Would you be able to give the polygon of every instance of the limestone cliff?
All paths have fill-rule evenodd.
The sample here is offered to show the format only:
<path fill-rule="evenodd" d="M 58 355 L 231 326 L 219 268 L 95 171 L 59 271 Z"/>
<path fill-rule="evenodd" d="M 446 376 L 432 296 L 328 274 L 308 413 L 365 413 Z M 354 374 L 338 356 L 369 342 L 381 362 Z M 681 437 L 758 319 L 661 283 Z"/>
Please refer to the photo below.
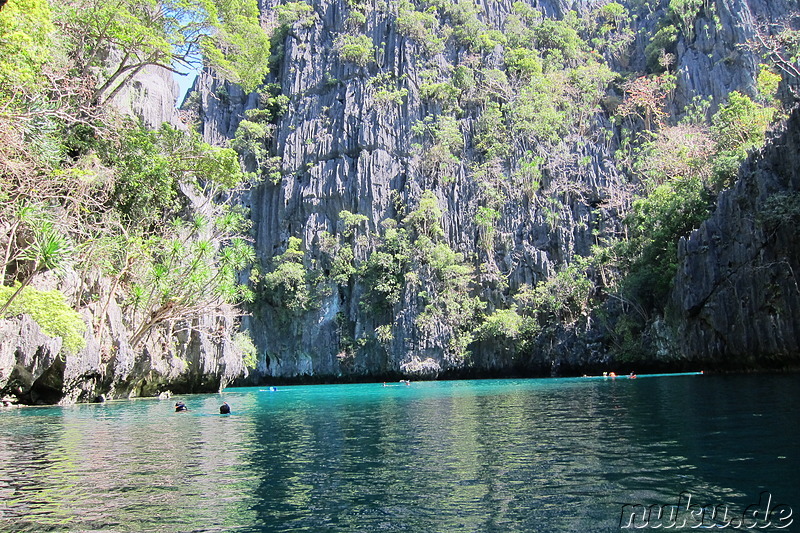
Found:
<path fill-rule="evenodd" d="M 469 322 L 453 318 L 459 311 L 444 309 L 431 320 L 429 312 L 449 289 L 424 261 L 403 268 L 396 297 L 381 309 L 368 305 L 373 289 L 362 274 L 332 280 L 336 257 L 325 250 L 351 250 L 356 270 L 369 267 L 368 258 L 387 244 L 388 227 L 412 230 L 409 214 L 420 211 L 426 192 L 432 192 L 440 212 L 444 243 L 474 270 L 470 292 L 481 301 L 477 313 L 506 308 L 517 290 L 548 278 L 605 236 L 619 234 L 630 196 L 629 182 L 618 167 L 620 125 L 611 121 L 614 103 L 622 96 L 609 86 L 607 97 L 559 138 L 532 144 L 509 155 L 496 175 L 508 179 L 500 196 L 491 197 L 493 170 L 486 165 L 484 103 L 477 93 L 492 91 L 492 72 L 510 76 L 512 59 L 491 37 L 492 30 L 508 34 L 510 16 L 519 17 L 519 6 L 508 0 L 477 2 L 475 11 L 457 10 L 472 3 L 373 3 L 317 0 L 281 29 L 274 11 L 281 3 L 268 0 L 262 6 L 266 26 L 275 29 L 275 68 L 268 91 L 248 96 L 205 73 L 198 82 L 200 126 L 207 140 L 218 143 L 234 137 L 247 112 L 265 109 L 264 101 L 284 96 L 285 108 L 273 119 L 262 145 L 270 159 L 272 175 L 247 196 L 263 271 L 275 270 L 295 237 L 302 239 L 302 267 L 313 277 L 311 301 L 290 312 L 274 296 L 274 287 L 260 286 L 262 296 L 245 323 L 260 349 L 258 375 L 269 377 L 326 376 L 361 376 L 388 373 L 450 373 L 502 371 L 517 367 L 558 373 L 562 364 L 574 368 L 608 362 L 602 331 L 548 335 L 527 354 L 507 354 L 499 346 L 470 337 Z M 711 113 L 733 89 L 753 95 L 759 58 L 745 46 L 762 25 L 778 21 L 795 7 L 789 0 L 719 0 L 708 2 L 671 43 L 676 84 L 668 105 L 680 111 L 696 97 L 711 99 Z M 622 1 L 631 16 L 631 33 L 616 36 L 628 44 L 606 52 L 603 61 L 618 71 L 645 72 L 654 57 L 647 45 L 668 17 L 668 1 Z M 533 0 L 527 4 L 546 19 L 560 20 L 574 10 L 587 17 L 608 2 Z M 523 170 L 523 163 L 539 167 L 536 187 L 509 186 L 510 177 Z M 442 116 L 452 120 L 458 139 L 441 155 Z M 465 72 L 474 80 L 437 87 L 456 96 L 439 93 L 435 83 Z M 439 23 L 421 15 L 429 5 L 438 6 Z M 368 53 L 356 58 L 347 43 L 361 43 Z M 476 36 L 464 35 L 458 24 L 471 24 Z M 342 212 L 366 217 L 349 224 Z M 498 100 L 505 107 L 515 96 L 508 93 Z M 408 19 L 424 21 L 411 28 Z M 492 214 L 491 225 L 480 216 Z M 250 158 L 254 170 L 262 163 Z"/>
<path fill-rule="evenodd" d="M 45 288 L 58 286 L 70 300 L 84 299 L 88 301 L 81 309 L 81 315 L 87 327 L 84 335 L 85 347 L 75 354 L 62 348 L 62 338 L 47 336 L 29 315 L 0 319 L 0 397 L 9 396 L 22 404 L 68 404 L 78 402 L 94 401 L 101 396 L 107 399 L 154 396 L 166 391 L 175 393 L 214 392 L 222 390 L 236 379 L 247 375 L 241 352 L 232 339 L 236 329 L 235 310 L 231 308 L 226 314 L 204 316 L 195 322 L 180 323 L 174 330 L 157 328 L 135 349 L 130 344 L 132 320 L 117 300 L 114 281 L 91 273 L 85 276 L 82 283 L 75 272 L 70 272 L 60 281 L 46 277 L 35 282 L 37 286 Z"/>
<path fill-rule="evenodd" d="M 742 169 L 740 178 L 735 187 L 721 193 L 713 216 L 679 246 L 680 267 L 672 296 L 672 317 L 678 328 L 680 355 L 688 359 L 748 367 L 795 364 L 800 357 L 800 238 L 796 230 L 800 218 L 800 112 L 795 110 L 783 129 L 777 133 L 765 149 L 750 159 Z"/>
<path fill-rule="evenodd" d="M 241 197 L 251 216 L 259 263 L 251 278 L 258 296 L 243 321 L 259 349 L 258 364 L 250 379 L 365 379 L 381 375 L 436 376 L 576 372 L 611 364 L 610 343 L 603 318 L 555 294 L 552 324 L 521 350 L 475 329 L 493 312 L 512 310 L 546 280 L 556 280 L 597 244 L 625 234 L 624 220 L 637 185 L 625 165 L 631 132 L 646 129 L 645 118 L 621 122 L 615 112 L 624 97 L 623 81 L 666 68 L 675 78 L 666 98 L 667 111 L 677 119 L 695 105 L 709 117 L 732 90 L 754 96 L 760 58 L 748 45 L 757 33 L 797 9 L 795 0 L 707 0 L 690 16 L 677 20 L 668 0 L 620 0 L 625 16 L 604 0 L 511 0 L 376 2 L 355 0 L 261 1 L 263 26 L 272 32 L 273 69 L 262 88 L 250 95 L 204 71 L 187 103 L 205 140 L 215 145 L 233 144 L 261 181 Z M 773 145 L 746 166 L 741 182 L 720 197 L 716 215 L 680 246 L 681 268 L 671 299 L 669 325 L 658 318 L 649 328 L 668 360 L 785 359 L 798 354 L 797 239 L 791 229 L 797 221 L 797 117 Z M 130 395 L 217 390 L 249 374 L 233 341 L 235 311 L 201 318 L 209 335 L 186 323 L 181 331 L 156 331 L 134 351 L 114 280 L 85 273 L 66 278 L 59 286 L 85 317 L 87 348 L 68 355 L 24 316 L 0 321 L 0 390 L 28 402 L 69 402 Z M 165 73 L 151 72 L 118 97 L 118 108 L 137 114 L 151 127 L 175 121 L 173 83 Z M 503 323 L 512 339 L 522 324 Z"/>

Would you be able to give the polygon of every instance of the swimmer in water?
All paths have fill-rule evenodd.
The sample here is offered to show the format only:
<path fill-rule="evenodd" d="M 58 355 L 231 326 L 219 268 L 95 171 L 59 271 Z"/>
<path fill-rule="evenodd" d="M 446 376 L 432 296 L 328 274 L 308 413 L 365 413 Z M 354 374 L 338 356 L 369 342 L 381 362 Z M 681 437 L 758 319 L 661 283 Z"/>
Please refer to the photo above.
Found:
<path fill-rule="evenodd" d="M 175 405 L 175 412 L 181 412 L 188 411 L 188 410 L 187 406 L 181 401 L 177 401 Z"/>
<path fill-rule="evenodd" d="M 227 402 L 223 402 L 219 409 L 220 414 L 230 414 L 231 410 L 229 404 L 228 406 Z"/>

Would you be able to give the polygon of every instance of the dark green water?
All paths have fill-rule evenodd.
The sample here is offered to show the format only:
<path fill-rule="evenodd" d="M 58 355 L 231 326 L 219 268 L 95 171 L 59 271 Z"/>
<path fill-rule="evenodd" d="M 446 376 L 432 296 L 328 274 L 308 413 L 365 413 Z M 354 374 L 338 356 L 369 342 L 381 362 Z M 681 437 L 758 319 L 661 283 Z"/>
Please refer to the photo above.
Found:
<path fill-rule="evenodd" d="M 703 506 L 725 504 L 738 516 L 765 491 L 796 511 L 793 524 L 782 531 L 800 531 L 800 375 L 762 376 L 699 376 L 604 380 L 573 379 L 436 382 L 384 387 L 380 384 L 282 387 L 276 392 L 255 389 L 231 389 L 220 395 L 184 396 L 189 413 L 173 413 L 173 401 L 139 400 L 96 405 L 18 409 L 0 412 L 0 531 L 272 532 L 406 531 L 411 532 L 618 532 L 623 504 L 675 505 L 682 490 Z M 216 414 L 223 399 L 233 407 L 230 417 Z"/>

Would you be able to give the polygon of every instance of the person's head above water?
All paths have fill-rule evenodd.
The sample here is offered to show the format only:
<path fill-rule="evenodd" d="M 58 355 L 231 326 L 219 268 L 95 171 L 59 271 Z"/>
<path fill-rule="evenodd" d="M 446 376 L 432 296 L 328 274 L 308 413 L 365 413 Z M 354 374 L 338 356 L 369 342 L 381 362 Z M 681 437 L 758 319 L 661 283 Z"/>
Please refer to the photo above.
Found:
<path fill-rule="evenodd" d="M 177 401 L 175 405 L 175 410 L 176 412 L 187 411 L 188 409 L 184 403 L 180 401 Z"/>
<path fill-rule="evenodd" d="M 230 407 L 227 403 L 228 402 L 223 402 L 223 404 L 219 407 L 220 414 L 228 414 L 231 412 Z"/>

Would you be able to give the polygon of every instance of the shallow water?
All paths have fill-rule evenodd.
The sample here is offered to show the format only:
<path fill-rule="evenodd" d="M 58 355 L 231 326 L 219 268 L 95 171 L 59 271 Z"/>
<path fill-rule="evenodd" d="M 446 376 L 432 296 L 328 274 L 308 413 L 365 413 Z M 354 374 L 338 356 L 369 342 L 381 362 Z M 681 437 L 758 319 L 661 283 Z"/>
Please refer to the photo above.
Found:
<path fill-rule="evenodd" d="M 384 387 L 380 384 L 281 387 L 273 393 L 265 388 L 227 389 L 223 394 L 183 396 L 164 401 L 147 399 L 92 405 L 16 409 L 0 413 L 0 531 L 272 532 L 325 531 L 492 532 L 619 531 L 624 504 L 677 506 L 681 491 L 695 504 L 727 506 L 731 517 L 739 516 L 767 490 L 773 497 L 768 506 L 780 503 L 797 511 L 786 531 L 800 530 L 800 376 L 794 375 L 660 377 L 610 380 L 567 379 L 422 382 Z M 189 413 L 173 413 L 176 399 L 187 402 Z M 217 415 L 222 400 L 232 405 L 232 415 Z M 660 523 L 637 518 L 633 525 L 653 527 Z M 773 514 L 773 526 L 788 524 Z M 756 517 L 742 526 L 763 525 Z"/>

